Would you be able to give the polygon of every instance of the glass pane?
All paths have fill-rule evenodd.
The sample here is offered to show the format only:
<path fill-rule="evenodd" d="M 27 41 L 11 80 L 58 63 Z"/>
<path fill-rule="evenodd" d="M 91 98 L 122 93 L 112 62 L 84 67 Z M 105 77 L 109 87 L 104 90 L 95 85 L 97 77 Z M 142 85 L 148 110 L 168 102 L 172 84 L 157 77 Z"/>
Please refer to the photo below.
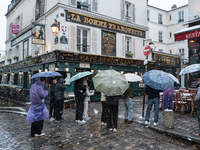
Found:
<path fill-rule="evenodd" d="M 77 51 L 80 51 L 80 45 L 77 45 Z"/>
<path fill-rule="evenodd" d="M 81 51 L 86 52 L 87 52 L 87 45 L 85 46 L 83 46 L 83 50 Z"/>
<path fill-rule="evenodd" d="M 83 38 L 83 43 L 81 44 L 86 45 L 87 45 L 87 38 Z"/>
<path fill-rule="evenodd" d="M 81 38 L 79 37 L 77 37 L 77 44 L 81 44 Z"/>
<path fill-rule="evenodd" d="M 81 30 L 79 29 L 77 29 L 77 36 L 80 36 L 81 34 Z"/>
<path fill-rule="evenodd" d="M 87 37 L 87 30 L 83 30 L 83 37 Z"/>

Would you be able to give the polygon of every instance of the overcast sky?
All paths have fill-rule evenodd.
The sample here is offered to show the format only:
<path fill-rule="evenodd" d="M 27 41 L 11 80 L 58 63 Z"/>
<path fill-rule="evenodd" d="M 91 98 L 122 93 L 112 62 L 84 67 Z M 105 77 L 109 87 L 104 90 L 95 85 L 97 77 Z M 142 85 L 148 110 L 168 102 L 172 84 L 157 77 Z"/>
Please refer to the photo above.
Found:
<path fill-rule="evenodd" d="M 0 39 L 0 50 L 5 50 L 5 45 L 4 43 L 6 39 L 6 19 L 5 15 L 7 11 L 8 4 L 10 4 L 11 0 L 1 0 L 0 9 L 0 21 L 1 19 L 0 28 L 0 34 L 1 32 Z M 170 10 L 172 5 L 175 4 L 176 4 L 178 8 L 179 7 L 184 5 L 188 3 L 188 0 L 149 0 L 149 5 L 150 5 L 166 10 Z"/>

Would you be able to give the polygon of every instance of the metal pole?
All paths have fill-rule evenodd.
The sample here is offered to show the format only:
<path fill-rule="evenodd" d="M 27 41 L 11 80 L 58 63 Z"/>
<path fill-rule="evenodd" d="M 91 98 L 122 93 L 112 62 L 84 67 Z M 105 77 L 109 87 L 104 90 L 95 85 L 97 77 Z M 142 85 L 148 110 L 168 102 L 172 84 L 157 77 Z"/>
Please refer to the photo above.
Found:
<path fill-rule="evenodd" d="M 143 99 L 143 105 L 142 112 L 142 116 L 144 119 L 144 115 L 145 103 L 145 92 L 144 90 Z M 145 64 L 145 72 L 147 72 L 147 64 Z M 148 56 L 146 56 L 147 61 L 148 60 Z"/>

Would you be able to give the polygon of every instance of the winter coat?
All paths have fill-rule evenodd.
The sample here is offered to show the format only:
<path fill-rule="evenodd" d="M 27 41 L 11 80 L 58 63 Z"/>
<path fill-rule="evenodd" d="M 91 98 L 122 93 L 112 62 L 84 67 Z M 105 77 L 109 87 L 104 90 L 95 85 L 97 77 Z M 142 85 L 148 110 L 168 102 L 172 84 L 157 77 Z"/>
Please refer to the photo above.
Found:
<path fill-rule="evenodd" d="M 129 85 L 129 88 L 125 91 L 123 95 L 126 100 L 126 97 L 130 96 L 128 97 L 133 98 L 133 87 L 132 89 L 131 85 Z"/>
<path fill-rule="evenodd" d="M 48 91 L 44 90 L 44 88 L 40 80 L 38 78 L 35 83 L 31 86 L 30 91 L 30 96 L 31 106 L 27 114 L 26 121 L 27 123 L 31 123 L 36 122 L 42 120 L 43 120 L 49 116 L 48 110 L 47 109 L 44 103 L 44 100 L 47 95 L 48 95 Z"/>
<path fill-rule="evenodd" d="M 86 98 L 85 96 L 84 101 L 89 101 L 90 100 L 90 96 L 94 95 L 94 93 L 92 93 L 89 91 L 89 87 L 86 86 Z"/>
<path fill-rule="evenodd" d="M 195 108 L 199 110 L 200 110 L 200 84 L 198 84 L 197 87 L 196 95 L 193 103 L 194 103 Z"/>
<path fill-rule="evenodd" d="M 119 98 L 121 98 L 121 95 L 116 95 L 118 96 L 106 96 L 106 104 L 109 105 L 118 105 L 119 103 Z"/>
<path fill-rule="evenodd" d="M 74 92 L 76 101 L 84 101 L 84 99 L 86 95 L 85 96 L 86 88 L 83 84 L 83 79 L 78 79 L 80 80 L 76 80 L 74 87 Z"/>
<path fill-rule="evenodd" d="M 63 86 L 64 80 L 63 78 L 60 78 L 57 83 L 55 87 L 55 99 L 56 101 L 60 101 L 64 100 L 64 92 L 66 88 L 64 84 Z"/>
<path fill-rule="evenodd" d="M 55 100 L 55 90 L 56 84 L 52 83 L 54 84 L 51 84 L 50 89 L 50 101 L 54 102 Z"/>
<path fill-rule="evenodd" d="M 105 94 L 101 92 L 101 101 L 106 101 L 106 95 Z"/>
<path fill-rule="evenodd" d="M 145 90 L 144 88 L 146 94 L 147 92 L 148 95 L 148 99 L 160 98 L 158 97 L 160 97 L 159 92 L 163 92 L 160 90 L 156 90 L 147 85 L 145 85 Z"/>

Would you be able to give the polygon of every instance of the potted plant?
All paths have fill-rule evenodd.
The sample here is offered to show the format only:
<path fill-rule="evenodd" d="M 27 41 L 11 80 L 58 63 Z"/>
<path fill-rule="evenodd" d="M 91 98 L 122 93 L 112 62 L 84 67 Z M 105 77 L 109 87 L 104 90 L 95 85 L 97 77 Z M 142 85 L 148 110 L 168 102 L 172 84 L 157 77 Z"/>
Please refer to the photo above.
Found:
<path fill-rule="evenodd" d="M 25 58 L 25 60 L 27 60 L 32 57 L 31 55 L 27 55 Z"/>
<path fill-rule="evenodd" d="M 11 61 L 10 57 L 9 59 L 8 57 L 7 61 Z"/>
<path fill-rule="evenodd" d="M 132 58 L 133 56 L 133 54 L 129 52 L 126 53 L 127 58 Z"/>
<path fill-rule="evenodd" d="M 20 57 L 14 56 L 13 59 L 18 61 L 18 58 Z"/>

